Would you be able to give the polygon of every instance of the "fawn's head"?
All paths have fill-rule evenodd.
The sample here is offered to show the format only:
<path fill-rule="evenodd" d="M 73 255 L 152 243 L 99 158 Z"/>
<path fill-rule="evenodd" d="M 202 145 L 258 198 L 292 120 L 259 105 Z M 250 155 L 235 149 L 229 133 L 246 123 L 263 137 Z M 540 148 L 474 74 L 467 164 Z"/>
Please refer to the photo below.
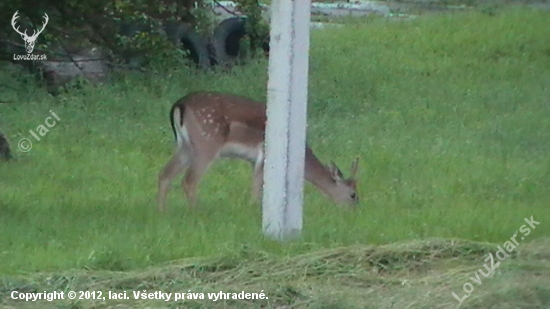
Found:
<path fill-rule="evenodd" d="M 357 205 L 359 201 L 359 197 L 356 188 L 357 181 L 356 177 L 358 166 L 358 162 L 359 158 L 356 158 L 352 163 L 351 169 L 351 173 L 349 178 L 345 178 L 340 170 L 335 163 L 331 161 L 330 165 L 326 166 L 331 175 L 332 180 L 336 183 L 330 189 L 329 195 L 337 204 Z"/>

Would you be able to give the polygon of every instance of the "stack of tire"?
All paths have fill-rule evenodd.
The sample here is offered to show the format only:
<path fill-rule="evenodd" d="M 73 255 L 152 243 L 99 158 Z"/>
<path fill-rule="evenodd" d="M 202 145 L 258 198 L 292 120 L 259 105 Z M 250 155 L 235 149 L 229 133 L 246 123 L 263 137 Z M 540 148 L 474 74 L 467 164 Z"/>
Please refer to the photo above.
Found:
<path fill-rule="evenodd" d="M 191 24 L 171 22 L 164 23 L 164 31 L 170 41 L 184 50 L 189 51 L 189 57 L 200 69 L 207 69 L 213 66 L 230 66 L 238 57 L 240 53 L 240 43 L 242 38 L 247 34 L 245 26 L 247 19 L 240 17 L 232 17 L 222 21 L 214 30 L 210 37 L 204 38 L 196 32 Z M 123 34 L 128 36 L 132 36 L 139 31 L 144 30 L 132 25 L 126 25 L 121 29 Z M 267 33 L 262 39 L 261 47 L 267 56 L 269 52 L 269 37 Z M 133 55 L 126 55 L 127 59 L 132 58 L 139 62 L 139 56 Z"/>

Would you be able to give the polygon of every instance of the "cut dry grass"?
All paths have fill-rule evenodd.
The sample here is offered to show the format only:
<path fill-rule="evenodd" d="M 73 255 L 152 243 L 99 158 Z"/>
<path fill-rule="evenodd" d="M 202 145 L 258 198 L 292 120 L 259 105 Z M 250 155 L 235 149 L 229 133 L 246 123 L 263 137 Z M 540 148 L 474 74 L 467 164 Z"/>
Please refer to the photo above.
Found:
<path fill-rule="evenodd" d="M 498 249 L 494 244 L 457 240 L 435 239 L 379 246 L 360 245 L 323 250 L 286 258 L 274 257 L 264 252 L 244 250 L 233 255 L 214 259 L 185 259 L 139 271 L 121 272 L 93 271 L 64 272 L 4 278 L 0 291 L 3 308 L 124 308 L 340 308 L 344 309 L 365 308 L 456 308 L 459 303 L 452 291 L 460 298 L 464 296 L 463 285 L 469 282 L 475 289 L 462 304 L 461 308 L 546 308 L 550 303 L 550 238 L 542 239 L 520 246 L 507 258 L 501 261 L 494 257 L 495 270 L 487 277 L 477 274 L 481 284 L 475 284 L 475 273 L 480 269 L 485 271 L 484 264 L 493 269 L 491 262 L 486 263 L 486 257 Z M 122 300 L 75 300 L 24 302 L 11 300 L 9 295 L 13 290 L 23 292 L 64 291 L 103 291 L 106 298 L 109 292 L 126 293 L 129 299 Z M 173 294 L 170 301 L 134 299 L 133 291 L 176 293 L 203 293 L 205 299 L 190 299 L 175 302 Z M 265 293 L 267 300 L 210 300 L 208 294 L 221 291 L 228 293 Z"/>

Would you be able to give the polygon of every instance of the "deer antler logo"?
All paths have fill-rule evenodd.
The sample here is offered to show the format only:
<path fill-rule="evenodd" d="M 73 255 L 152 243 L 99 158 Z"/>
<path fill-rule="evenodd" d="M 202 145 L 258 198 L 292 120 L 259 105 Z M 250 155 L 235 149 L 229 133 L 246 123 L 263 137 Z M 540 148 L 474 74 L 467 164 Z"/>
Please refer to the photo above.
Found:
<path fill-rule="evenodd" d="M 24 33 L 23 33 L 19 31 L 19 27 L 16 28 L 16 19 L 20 17 L 18 15 L 17 17 L 18 11 L 16 11 L 13 16 L 11 23 L 12 26 L 15 31 L 20 34 L 25 43 L 25 47 L 28 54 L 32 53 L 35 45 L 36 40 L 38 36 L 44 29 L 47 24 L 49 19 L 48 14 L 44 13 L 45 22 L 43 24 L 42 29 L 37 32 L 34 30 L 32 35 L 30 36 L 26 35 L 26 29 Z"/>

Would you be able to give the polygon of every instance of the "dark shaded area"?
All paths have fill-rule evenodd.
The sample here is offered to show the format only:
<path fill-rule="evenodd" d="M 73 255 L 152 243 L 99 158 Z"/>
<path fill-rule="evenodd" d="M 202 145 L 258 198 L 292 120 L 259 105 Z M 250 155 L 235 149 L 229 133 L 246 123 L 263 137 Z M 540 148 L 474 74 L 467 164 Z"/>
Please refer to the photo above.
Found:
<path fill-rule="evenodd" d="M 6 137 L 3 133 L 0 132 L 0 158 L 1 158 L 5 161 L 7 161 L 11 159 L 12 157 L 11 151 L 9 145 L 9 143 Z"/>
<path fill-rule="evenodd" d="M 207 60 L 206 48 L 194 30 L 195 20 L 190 12 L 195 2 L 187 0 L 138 1 L 120 0 L 100 0 L 92 2 L 82 2 L 74 0 L 47 0 L 39 2 L 35 1 L 7 0 L 0 3 L 0 60 L 13 63 L 36 75 L 37 78 L 45 81 L 45 85 L 51 93 L 57 93 L 59 87 L 63 87 L 76 78 L 80 77 L 92 82 L 100 82 L 105 80 L 113 70 L 146 70 L 150 64 L 160 57 L 172 53 L 174 58 L 178 56 L 177 49 L 187 50 L 186 56 L 198 65 L 203 67 Z M 25 41 L 20 33 L 31 35 L 43 27 L 45 31 L 37 36 L 34 49 L 28 47 L 34 42 Z M 26 60 L 19 60 L 24 57 L 34 57 Z"/>

